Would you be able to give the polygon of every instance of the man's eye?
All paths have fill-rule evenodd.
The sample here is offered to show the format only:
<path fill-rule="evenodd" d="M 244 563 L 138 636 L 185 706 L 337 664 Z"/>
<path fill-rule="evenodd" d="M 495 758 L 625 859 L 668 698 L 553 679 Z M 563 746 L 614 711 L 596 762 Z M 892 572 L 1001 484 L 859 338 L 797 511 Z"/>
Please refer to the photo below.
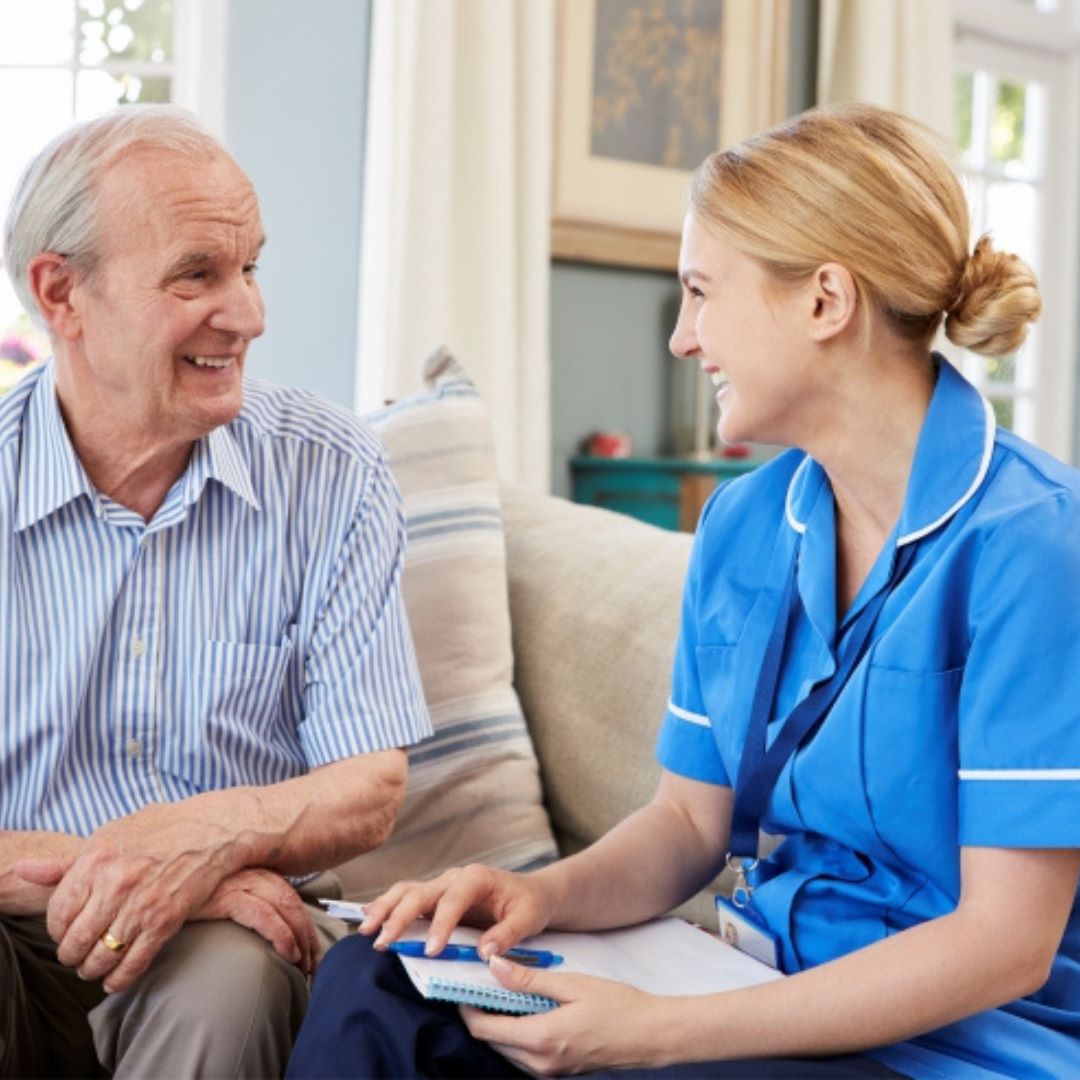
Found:
<path fill-rule="evenodd" d="M 244 274 L 249 277 L 255 275 L 259 268 L 258 263 L 254 262 L 244 265 Z"/>
<path fill-rule="evenodd" d="M 183 275 L 185 280 L 196 281 L 206 280 L 208 276 L 208 272 L 205 270 L 192 270 Z"/>

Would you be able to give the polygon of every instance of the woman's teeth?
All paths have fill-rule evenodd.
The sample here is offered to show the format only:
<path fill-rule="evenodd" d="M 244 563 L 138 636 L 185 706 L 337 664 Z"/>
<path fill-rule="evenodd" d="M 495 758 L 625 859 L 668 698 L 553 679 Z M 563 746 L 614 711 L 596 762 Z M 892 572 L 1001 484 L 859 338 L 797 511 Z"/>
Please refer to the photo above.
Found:
<path fill-rule="evenodd" d="M 728 380 L 725 374 L 722 371 L 717 370 L 709 372 L 710 379 L 714 386 L 720 387 L 726 384 Z"/>

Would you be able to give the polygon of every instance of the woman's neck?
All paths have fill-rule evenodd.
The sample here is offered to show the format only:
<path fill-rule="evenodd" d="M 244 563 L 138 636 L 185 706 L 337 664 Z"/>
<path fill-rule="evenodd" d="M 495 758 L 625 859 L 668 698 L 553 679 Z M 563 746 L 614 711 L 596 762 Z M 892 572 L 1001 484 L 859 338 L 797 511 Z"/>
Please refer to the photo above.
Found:
<path fill-rule="evenodd" d="M 903 507 L 918 440 L 933 391 L 936 370 L 929 358 L 894 356 L 879 362 L 864 362 L 852 367 L 860 374 L 842 381 L 833 421 L 822 425 L 820 438 L 808 440 L 806 448 L 827 472 L 834 496 L 836 520 L 838 612 L 846 612 L 899 518 Z"/>

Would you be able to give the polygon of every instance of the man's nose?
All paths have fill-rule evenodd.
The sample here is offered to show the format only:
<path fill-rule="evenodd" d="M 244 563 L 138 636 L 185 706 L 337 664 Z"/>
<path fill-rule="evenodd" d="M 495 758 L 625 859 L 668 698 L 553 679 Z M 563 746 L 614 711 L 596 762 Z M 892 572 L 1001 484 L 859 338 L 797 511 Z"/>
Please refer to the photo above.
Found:
<path fill-rule="evenodd" d="M 223 295 L 220 305 L 210 320 L 210 324 L 214 329 L 224 331 L 251 340 L 261 335 L 265 327 L 265 309 L 258 284 L 246 278 L 230 284 Z"/>

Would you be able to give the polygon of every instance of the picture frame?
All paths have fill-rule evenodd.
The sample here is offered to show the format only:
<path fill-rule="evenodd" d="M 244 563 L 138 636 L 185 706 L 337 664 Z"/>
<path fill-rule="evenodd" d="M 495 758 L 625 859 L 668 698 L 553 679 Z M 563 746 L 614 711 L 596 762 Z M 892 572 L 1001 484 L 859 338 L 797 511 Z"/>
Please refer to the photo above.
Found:
<path fill-rule="evenodd" d="M 711 152 L 782 120 L 787 113 L 789 0 L 559 0 L 557 15 L 556 104 L 551 246 L 553 258 L 671 271 L 677 267 L 680 232 L 693 168 Z"/>

